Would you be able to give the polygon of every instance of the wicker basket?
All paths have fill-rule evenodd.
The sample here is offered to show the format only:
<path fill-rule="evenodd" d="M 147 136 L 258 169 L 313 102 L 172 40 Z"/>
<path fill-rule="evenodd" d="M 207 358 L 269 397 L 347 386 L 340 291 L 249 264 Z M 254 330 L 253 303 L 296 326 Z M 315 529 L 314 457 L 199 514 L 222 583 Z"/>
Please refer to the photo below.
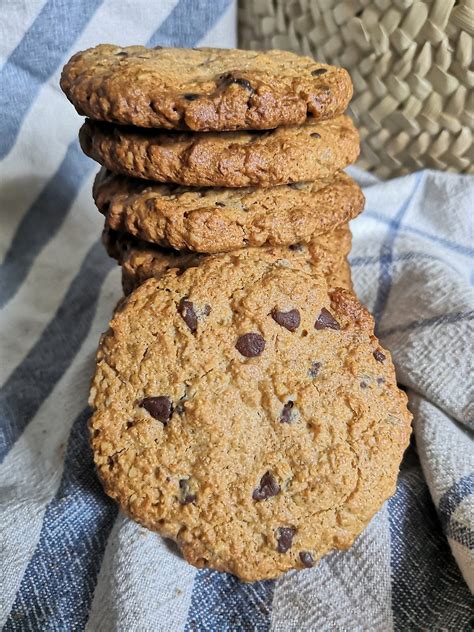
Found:
<path fill-rule="evenodd" d="M 350 71 L 354 84 L 354 97 L 350 110 L 360 130 L 363 143 L 360 165 L 382 177 L 398 175 L 425 167 L 474 174 L 473 157 L 474 74 L 472 64 L 474 21 L 474 0 L 294 0 L 240 0 L 240 46 L 253 49 L 282 48 L 313 56 L 317 60 L 343 66 Z"/>

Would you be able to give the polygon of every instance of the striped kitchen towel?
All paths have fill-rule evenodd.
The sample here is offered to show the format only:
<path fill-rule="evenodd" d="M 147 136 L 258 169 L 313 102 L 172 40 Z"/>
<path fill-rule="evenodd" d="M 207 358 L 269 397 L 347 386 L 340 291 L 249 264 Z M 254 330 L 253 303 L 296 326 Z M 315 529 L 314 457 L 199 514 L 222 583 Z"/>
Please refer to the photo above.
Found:
<path fill-rule="evenodd" d="M 353 223 L 354 241 L 352 260 L 357 292 L 376 316 L 380 338 L 392 351 L 402 385 L 407 388 L 415 418 L 415 435 L 403 463 L 396 495 L 387 503 L 349 551 L 328 556 L 314 569 L 285 575 L 282 579 L 246 585 L 231 576 L 187 566 L 170 543 L 130 522 L 103 493 L 96 478 L 87 439 L 87 393 L 98 339 L 120 294 L 119 270 L 108 258 L 99 242 L 101 218 L 92 205 L 91 188 L 95 165 L 80 153 L 76 139 L 80 120 L 58 89 L 59 69 L 73 52 L 101 42 L 231 46 L 235 44 L 235 6 L 231 0 L 73 0 L 8 0 L 0 5 L 0 252 L 0 414 L 2 429 L 0 448 L 0 625 L 6 630 L 154 632 L 204 630 L 274 631 L 327 630 L 467 630 L 472 612 L 471 590 L 474 586 L 474 474 L 472 376 L 474 300 L 472 286 L 474 179 L 426 171 L 385 184 L 354 170 L 365 187 L 368 211 Z"/>

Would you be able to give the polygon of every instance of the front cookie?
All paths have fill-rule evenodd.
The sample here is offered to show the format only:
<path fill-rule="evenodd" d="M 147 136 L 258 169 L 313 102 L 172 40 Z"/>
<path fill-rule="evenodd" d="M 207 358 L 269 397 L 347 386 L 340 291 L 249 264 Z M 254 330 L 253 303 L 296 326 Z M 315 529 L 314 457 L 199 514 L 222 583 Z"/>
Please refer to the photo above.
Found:
<path fill-rule="evenodd" d="M 349 117 L 341 116 L 327 121 L 309 120 L 301 126 L 284 127 L 262 132 L 192 133 L 169 132 L 116 126 L 87 120 L 81 128 L 79 137 L 82 149 L 89 156 L 113 172 L 144 179 L 200 187 L 220 186 L 225 187 L 266 186 L 316 180 L 320 178 L 328 178 L 355 161 L 359 154 L 359 135 Z"/>
<path fill-rule="evenodd" d="M 97 120 L 146 127 L 200 131 L 217 131 L 241 129 L 263 129 L 286 125 L 303 123 L 308 116 L 318 119 L 331 118 L 345 111 L 352 94 L 352 85 L 349 75 L 344 69 L 318 63 L 308 57 L 302 57 L 290 52 L 276 50 L 265 52 L 210 48 L 196 49 L 162 48 L 149 49 L 141 46 L 119 47 L 105 44 L 75 54 L 62 70 L 61 87 L 78 112 Z"/>
<path fill-rule="evenodd" d="M 247 581 L 275 577 L 289 569 L 310 567 L 331 549 L 348 548 L 384 501 L 394 492 L 399 464 L 411 430 L 405 394 L 397 389 L 392 361 L 373 335 L 373 320 L 353 295 L 340 289 L 329 294 L 324 280 L 273 262 L 258 262 L 244 253 L 209 259 L 179 275 L 171 271 L 158 280 L 149 280 L 123 302 L 101 341 L 90 399 L 94 412 L 90 422 L 92 447 L 97 468 L 106 490 L 133 519 L 177 542 L 188 562 L 230 572 Z"/>

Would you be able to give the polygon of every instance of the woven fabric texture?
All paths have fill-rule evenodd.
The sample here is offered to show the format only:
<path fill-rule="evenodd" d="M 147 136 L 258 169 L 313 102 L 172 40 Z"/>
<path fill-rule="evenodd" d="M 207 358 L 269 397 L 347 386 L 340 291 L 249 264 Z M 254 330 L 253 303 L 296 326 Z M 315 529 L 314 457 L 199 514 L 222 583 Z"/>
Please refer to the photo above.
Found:
<path fill-rule="evenodd" d="M 383 178 L 400 175 L 426 167 L 463 173 L 474 173 L 473 159 L 474 77 L 472 58 L 474 26 L 474 0 L 302 0 L 240 0 L 240 45 L 245 48 L 282 48 L 309 55 L 320 61 L 343 66 L 350 71 L 354 84 L 354 96 L 350 112 L 361 132 L 362 153 L 359 165 Z"/>

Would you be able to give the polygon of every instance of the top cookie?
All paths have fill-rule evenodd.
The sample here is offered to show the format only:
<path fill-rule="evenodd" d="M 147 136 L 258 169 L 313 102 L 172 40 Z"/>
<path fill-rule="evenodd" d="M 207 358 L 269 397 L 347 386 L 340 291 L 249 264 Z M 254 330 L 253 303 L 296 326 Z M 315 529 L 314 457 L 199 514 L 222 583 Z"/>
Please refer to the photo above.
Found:
<path fill-rule="evenodd" d="M 352 95 L 352 85 L 349 75 L 344 69 L 318 63 L 308 57 L 302 57 L 290 52 L 275 50 L 264 52 L 214 48 L 188 49 L 133 46 L 124 48 L 103 44 L 74 55 L 63 69 L 60 86 L 79 113 L 97 120 L 146 127 L 200 131 L 216 131 L 246 129 L 268 129 L 283 125 L 300 124 L 309 116 L 319 119 L 335 117 L 345 110 Z"/>
<path fill-rule="evenodd" d="M 94 459 L 105 489 L 133 519 L 177 541 L 186 559 L 198 567 L 206 566 L 233 573 L 248 581 L 277 576 L 288 569 L 309 567 L 330 550 L 348 547 L 395 488 L 399 464 L 410 433 L 410 415 L 406 407 L 406 395 L 398 389 L 392 361 L 373 334 L 373 319 L 351 293 L 338 289 L 329 293 L 324 279 L 270 259 L 259 260 L 245 252 L 206 258 L 199 266 L 147 281 L 122 303 L 100 345 L 90 399 L 94 412 L 90 423 Z"/>

